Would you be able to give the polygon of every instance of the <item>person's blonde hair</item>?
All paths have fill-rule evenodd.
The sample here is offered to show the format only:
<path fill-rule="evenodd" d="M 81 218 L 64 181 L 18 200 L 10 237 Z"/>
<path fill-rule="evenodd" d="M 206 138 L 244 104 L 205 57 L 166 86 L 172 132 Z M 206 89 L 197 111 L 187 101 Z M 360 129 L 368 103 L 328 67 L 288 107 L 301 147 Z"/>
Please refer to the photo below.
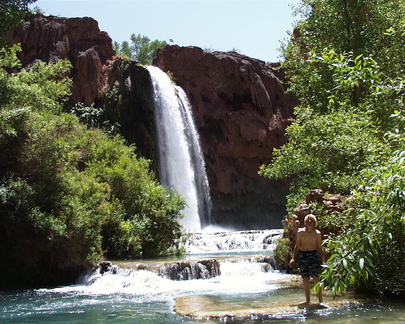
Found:
<path fill-rule="evenodd" d="M 305 216 L 304 221 L 304 226 L 308 225 L 307 224 L 307 221 L 310 217 L 313 220 L 315 225 L 313 226 L 316 227 L 318 226 L 318 222 L 316 216 L 312 214 L 309 214 Z"/>

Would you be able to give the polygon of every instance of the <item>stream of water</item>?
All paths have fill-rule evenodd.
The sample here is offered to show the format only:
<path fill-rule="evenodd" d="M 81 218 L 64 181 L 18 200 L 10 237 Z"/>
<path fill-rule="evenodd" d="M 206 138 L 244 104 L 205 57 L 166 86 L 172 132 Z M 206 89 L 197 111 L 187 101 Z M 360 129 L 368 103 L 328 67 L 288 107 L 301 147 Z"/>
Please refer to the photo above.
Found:
<path fill-rule="evenodd" d="M 183 89 L 172 82 L 169 76 L 157 67 L 153 66 L 148 66 L 153 89 L 153 98 L 155 110 L 155 118 L 159 155 L 159 179 L 164 186 L 176 189 L 186 200 L 187 206 L 183 211 L 184 217 L 180 222 L 188 231 L 197 231 L 211 223 L 211 203 L 204 159 L 199 142 L 199 136 L 194 121 L 189 101 Z"/>
<path fill-rule="evenodd" d="M 6 292 L 0 292 L 0 323 L 150 323 L 154 324 L 169 323 L 294 323 L 298 322 L 319 323 L 405 323 L 405 301 L 375 301 L 365 304 L 346 304 L 319 310 L 286 311 L 283 307 L 298 304 L 304 300 L 302 288 L 287 283 L 292 281 L 293 277 L 276 270 L 272 255 L 276 241 L 282 230 L 262 230 L 258 231 L 216 231 L 193 233 L 188 239 L 185 247 L 187 255 L 169 259 L 123 261 L 110 263 L 107 271 L 101 267 L 83 274 L 73 286 Z M 198 137 L 187 98 L 182 89 L 172 84 L 168 76 L 156 67 L 149 67 L 153 85 L 156 120 L 160 153 L 160 170 L 161 182 L 166 186 L 176 188 L 186 199 L 187 207 L 184 211 L 183 226 L 190 232 L 200 231 L 211 223 L 210 213 L 211 205 L 204 161 L 198 142 Z M 180 300 L 196 302 L 190 306 L 208 311 L 220 306 L 225 310 L 223 316 L 199 319 L 180 315 L 175 310 Z M 256 309 L 275 305 L 284 305 L 277 311 L 254 315 L 232 316 L 232 309 Z"/>
<path fill-rule="evenodd" d="M 270 305 L 276 303 L 298 303 L 304 300 L 301 287 L 284 287 L 280 280 L 288 280 L 292 278 L 259 262 L 251 262 L 252 259 L 271 254 L 276 234 L 274 230 L 266 231 L 196 234 L 188 247 L 188 254 L 181 258 L 150 260 L 137 260 L 125 263 L 127 267 L 114 267 L 109 271 L 102 274 L 99 270 L 84 274 L 75 285 L 63 287 L 7 292 L 0 293 L 0 323 L 181 323 L 270 323 L 274 322 L 289 323 L 303 322 L 314 323 L 324 322 L 331 323 L 365 323 L 371 321 L 375 323 L 405 323 L 405 303 L 400 301 L 394 302 L 379 301 L 363 305 L 346 305 L 334 308 L 311 311 L 301 311 L 297 313 L 285 313 L 281 312 L 269 315 L 251 316 L 236 318 L 231 316 L 219 318 L 199 319 L 178 315 L 174 310 L 177 297 L 199 296 L 215 304 L 224 304 L 230 307 L 237 305 Z M 179 281 L 170 280 L 152 271 L 135 269 L 135 265 L 140 263 L 145 265 L 197 259 L 214 258 L 220 261 L 221 274 L 210 278 Z M 201 251 L 202 246 L 204 254 L 195 255 L 196 250 Z"/>

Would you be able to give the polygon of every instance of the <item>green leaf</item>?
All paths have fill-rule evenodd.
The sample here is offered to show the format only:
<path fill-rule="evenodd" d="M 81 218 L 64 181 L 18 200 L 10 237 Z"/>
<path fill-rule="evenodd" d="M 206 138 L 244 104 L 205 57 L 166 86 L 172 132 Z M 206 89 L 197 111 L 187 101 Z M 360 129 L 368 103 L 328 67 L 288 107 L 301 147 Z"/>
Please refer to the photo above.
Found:
<path fill-rule="evenodd" d="M 346 259 L 344 259 L 342 260 L 343 266 L 345 269 L 348 269 L 348 264 Z"/>
<path fill-rule="evenodd" d="M 360 258 L 359 260 L 359 264 L 360 270 L 363 270 L 364 268 L 364 258 Z"/>

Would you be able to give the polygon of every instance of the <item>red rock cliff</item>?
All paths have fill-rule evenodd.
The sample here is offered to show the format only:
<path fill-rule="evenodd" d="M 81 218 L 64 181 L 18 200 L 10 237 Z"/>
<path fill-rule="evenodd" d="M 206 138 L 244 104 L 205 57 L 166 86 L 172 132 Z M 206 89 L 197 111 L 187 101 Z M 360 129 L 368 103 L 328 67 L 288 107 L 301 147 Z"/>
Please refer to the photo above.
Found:
<path fill-rule="evenodd" d="M 154 63 L 163 70 L 172 73 L 176 83 L 184 89 L 191 101 L 205 156 L 209 181 L 216 209 L 213 214 L 219 223 L 232 223 L 231 218 L 244 226 L 248 224 L 278 226 L 284 211 L 283 206 L 286 190 L 286 186 L 282 183 L 269 181 L 257 175 L 260 165 L 271 162 L 273 149 L 282 145 L 286 141 L 285 130 L 293 115 L 293 108 L 297 103 L 294 96 L 285 94 L 285 87 L 282 83 L 283 73 L 275 69 L 275 65 L 270 64 L 232 52 L 228 53 L 218 52 L 208 53 L 196 47 L 167 46 L 159 51 Z"/>
<path fill-rule="evenodd" d="M 137 153 L 152 160 L 152 168 L 157 169 L 155 143 L 154 139 L 155 131 L 152 103 L 148 99 L 150 84 L 149 74 L 146 69 L 132 61 L 125 60 L 116 55 L 112 47 L 112 40 L 106 32 L 100 31 L 97 21 L 91 18 L 64 18 L 37 14 L 27 18 L 23 25 L 15 31 L 8 34 L 7 38 L 13 43 L 20 43 L 23 51 L 18 54 L 24 67 L 30 67 L 37 59 L 46 62 L 54 62 L 60 59 L 68 59 L 72 65 L 70 76 L 73 80 L 72 95 L 73 104 L 79 102 L 89 106 L 94 103 L 97 108 L 105 108 L 108 112 L 108 117 L 119 124 L 121 132 L 129 143 L 136 143 Z M 114 99 L 106 94 L 108 90 L 115 95 Z"/>
<path fill-rule="evenodd" d="M 52 16 L 45 16 L 38 14 L 28 18 L 20 28 L 13 32 L 8 34 L 7 38 L 14 43 L 21 43 L 23 51 L 18 54 L 24 66 L 32 64 L 36 59 L 40 59 L 46 62 L 54 62 L 60 59 L 66 59 L 70 60 L 73 66 L 71 73 L 74 83 L 72 94 L 73 100 L 79 102 L 83 102 L 88 105 L 92 104 L 97 98 L 103 95 L 106 87 L 108 74 L 105 73 L 109 66 L 109 62 L 115 55 L 112 45 L 111 39 L 106 32 L 101 32 L 98 26 L 98 22 L 91 18 L 64 18 Z"/>
<path fill-rule="evenodd" d="M 155 62 L 163 71 L 171 71 L 177 83 L 185 90 L 191 101 L 205 157 L 214 206 L 213 217 L 217 223 L 242 228 L 278 227 L 285 212 L 284 207 L 287 187 L 283 182 L 270 181 L 256 175 L 260 165 L 271 162 L 273 149 L 286 141 L 284 131 L 292 116 L 293 107 L 296 103 L 294 97 L 285 93 L 285 87 L 280 80 L 284 77 L 282 72 L 275 70 L 273 65 L 235 53 L 207 53 L 196 47 L 167 46 L 159 52 Z M 114 111 L 122 127 L 122 133 L 129 142 L 135 143 L 140 152 L 150 159 L 155 157 L 153 111 L 148 95 L 149 81 L 146 70 L 131 63 L 126 63 L 116 57 L 108 34 L 99 30 L 97 22 L 91 18 L 72 18 L 48 17 L 38 14 L 27 19 L 21 28 L 8 35 L 10 41 L 22 44 L 21 59 L 25 67 L 31 65 L 36 59 L 51 62 L 61 59 L 69 59 L 72 64 L 71 76 L 73 80 L 72 100 L 90 105 L 95 102 Z M 105 96 L 106 90 L 115 86 L 123 99 L 112 105 Z"/>

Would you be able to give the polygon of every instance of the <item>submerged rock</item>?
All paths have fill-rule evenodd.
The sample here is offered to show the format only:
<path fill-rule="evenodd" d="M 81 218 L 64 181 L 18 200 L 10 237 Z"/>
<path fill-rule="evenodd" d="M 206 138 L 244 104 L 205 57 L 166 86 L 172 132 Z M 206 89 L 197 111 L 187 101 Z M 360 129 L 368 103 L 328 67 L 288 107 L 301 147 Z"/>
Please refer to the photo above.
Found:
<path fill-rule="evenodd" d="M 198 319 L 219 318 L 231 318 L 235 319 L 252 318 L 252 316 L 267 318 L 290 318 L 309 311 L 318 311 L 327 308 L 335 308 L 350 304 L 360 304 L 365 301 L 348 296 L 341 296 L 334 299 L 331 295 L 324 296 L 324 304 L 313 303 L 309 305 L 305 305 L 301 302 L 296 301 L 304 299 L 303 293 L 302 289 L 296 289 L 291 292 L 289 298 L 279 298 L 275 296 L 269 296 L 248 300 L 242 298 L 238 301 L 226 299 L 220 299 L 215 296 L 197 295 L 175 298 L 176 304 L 174 309 L 179 315 L 191 317 Z"/>

